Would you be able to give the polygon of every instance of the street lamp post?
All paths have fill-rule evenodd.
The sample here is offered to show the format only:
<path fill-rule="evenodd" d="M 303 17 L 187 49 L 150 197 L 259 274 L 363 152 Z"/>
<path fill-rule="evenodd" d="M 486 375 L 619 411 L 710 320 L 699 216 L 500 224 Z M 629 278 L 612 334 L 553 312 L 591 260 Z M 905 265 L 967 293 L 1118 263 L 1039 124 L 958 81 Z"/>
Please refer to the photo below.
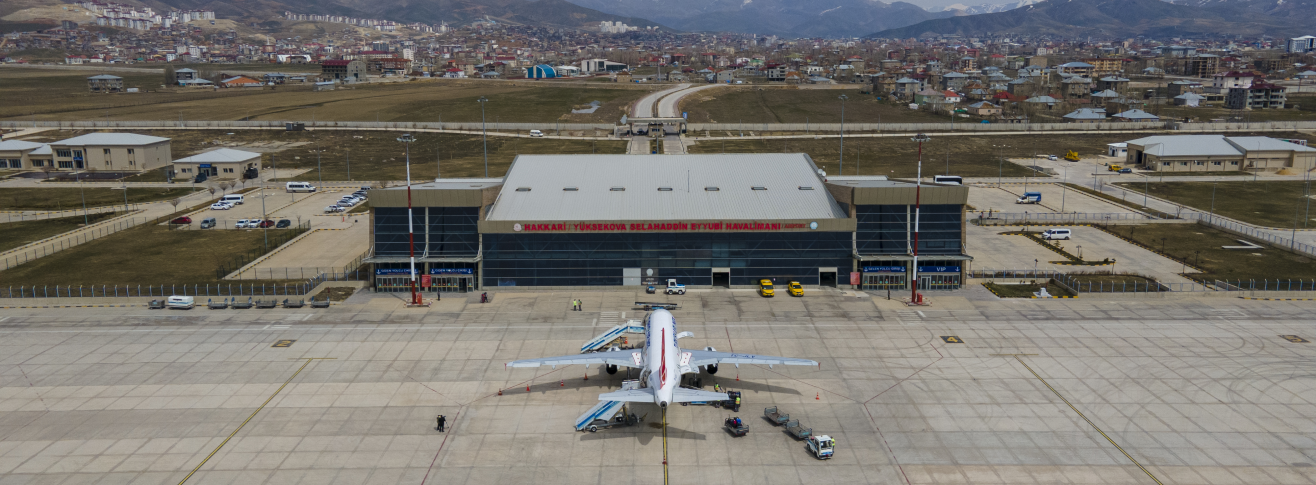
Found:
<path fill-rule="evenodd" d="M 1061 213 L 1064 213 L 1065 201 L 1065 197 L 1067 193 L 1067 165 L 1065 168 L 1063 181 L 1062 184 L 1062 202 Z"/>
<path fill-rule="evenodd" d="M 1214 204 L 1216 189 L 1218 186 L 1218 181 L 1213 184 L 1212 197 L 1210 207 L 1210 216 L 1209 221 L 1213 223 L 1214 221 Z"/>
<path fill-rule="evenodd" d="M 484 175 L 486 179 L 489 176 L 488 171 L 487 142 L 487 132 L 485 122 L 486 122 L 485 111 L 485 105 L 489 100 L 482 96 L 477 101 L 481 104 L 482 122 L 482 136 L 484 148 Z"/>
<path fill-rule="evenodd" d="M 350 174 L 350 149 L 349 147 L 346 151 L 346 169 L 348 181 L 352 181 Z"/>
<path fill-rule="evenodd" d="M 841 102 L 841 118 L 840 133 L 839 166 L 838 175 L 843 175 L 844 143 L 844 123 L 845 119 L 844 114 L 845 102 L 849 98 L 843 94 L 838 97 Z"/>
<path fill-rule="evenodd" d="M 913 242 L 912 251 L 913 261 L 910 281 L 911 293 L 911 303 L 918 303 L 918 245 L 920 216 L 921 188 L 921 172 L 922 150 L 923 143 L 931 139 L 925 133 L 920 133 L 911 140 L 918 143 L 918 160 L 916 177 L 916 191 L 913 233 Z"/>
<path fill-rule="evenodd" d="M 397 141 L 402 142 L 406 148 L 406 173 L 408 208 L 407 213 L 408 223 L 409 251 L 410 269 L 409 273 L 410 279 L 411 298 L 410 305 L 423 305 L 417 290 L 415 253 L 414 238 L 414 225 L 411 192 L 410 162 L 409 153 L 409 144 L 415 140 L 410 133 L 402 135 Z"/>

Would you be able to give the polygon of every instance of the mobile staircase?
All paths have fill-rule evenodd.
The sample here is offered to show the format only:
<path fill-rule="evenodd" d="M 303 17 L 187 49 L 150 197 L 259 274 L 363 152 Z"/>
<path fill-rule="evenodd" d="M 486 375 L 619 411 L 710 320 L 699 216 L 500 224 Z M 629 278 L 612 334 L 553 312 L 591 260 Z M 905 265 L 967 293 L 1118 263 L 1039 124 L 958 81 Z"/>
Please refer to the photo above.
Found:
<path fill-rule="evenodd" d="M 644 334 L 644 326 L 640 320 L 630 320 L 623 324 L 615 326 L 583 344 L 581 348 L 581 353 L 585 353 L 596 352 L 605 350 L 620 339 L 626 334 Z"/>

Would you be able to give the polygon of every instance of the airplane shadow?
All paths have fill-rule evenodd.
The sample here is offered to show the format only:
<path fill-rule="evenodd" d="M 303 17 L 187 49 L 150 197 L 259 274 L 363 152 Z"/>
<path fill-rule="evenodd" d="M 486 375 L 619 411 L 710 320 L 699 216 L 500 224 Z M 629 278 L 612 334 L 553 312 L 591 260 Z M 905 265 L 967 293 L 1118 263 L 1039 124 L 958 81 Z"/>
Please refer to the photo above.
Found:
<path fill-rule="evenodd" d="M 766 392 L 787 394 L 802 395 L 800 391 L 795 389 L 741 380 L 743 381 L 736 382 L 733 377 L 725 380 L 719 378 L 716 381 L 705 378 L 704 385 L 709 388 L 715 382 L 733 391 L 745 391 Z"/>

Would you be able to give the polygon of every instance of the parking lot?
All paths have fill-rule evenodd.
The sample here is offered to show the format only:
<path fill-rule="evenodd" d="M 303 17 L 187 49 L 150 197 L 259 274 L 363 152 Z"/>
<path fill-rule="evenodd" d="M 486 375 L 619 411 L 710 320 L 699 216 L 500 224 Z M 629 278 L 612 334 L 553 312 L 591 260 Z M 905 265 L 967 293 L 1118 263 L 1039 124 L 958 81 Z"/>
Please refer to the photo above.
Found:
<path fill-rule="evenodd" d="M 1077 300 L 997 300 L 980 288 L 935 296 L 943 305 L 911 310 L 830 290 L 811 290 L 803 299 L 759 298 L 750 291 L 702 290 L 679 298 L 678 325 L 695 333 L 680 345 L 818 359 L 820 368 L 729 366 L 704 381 L 742 391 L 750 436 L 734 439 L 719 428 L 725 411 L 698 405 L 668 410 L 667 458 L 670 483 L 825 483 L 1123 484 L 1314 483 L 1316 443 L 1307 431 L 1316 425 L 1316 382 L 1302 370 L 1316 349 L 1278 337 L 1296 334 L 1309 340 L 1311 302 L 1270 302 L 1218 299 L 1118 303 Z M 657 407 L 638 403 L 633 410 L 647 419 L 639 426 L 586 433 L 573 431 L 571 421 L 622 379 L 578 366 L 508 370 L 501 364 L 515 359 L 574 353 L 582 341 L 619 322 L 641 316 L 629 303 L 651 296 L 626 291 L 558 292 L 492 292 L 493 303 L 451 295 L 429 309 L 406 309 L 396 295 L 361 293 L 329 309 L 147 311 L 143 308 L 7 310 L 0 333 L 0 475 L 4 483 L 363 483 L 663 483 L 663 440 Z M 796 441 L 758 416 L 773 405 L 821 433 L 837 438 L 836 458 L 818 462 Z M 447 434 L 434 430 L 436 414 L 449 416 Z M 568 311 L 571 298 L 584 299 L 585 312 Z"/>
<path fill-rule="evenodd" d="M 1064 213 L 1114 214 L 1119 213 L 1132 214 L 1137 213 L 1133 209 L 1092 196 L 1057 183 L 1032 183 L 1025 185 L 1016 183 L 999 186 L 970 186 L 969 204 L 975 208 L 972 212 L 987 211 L 1014 213 L 1028 212 L 1033 213 Z M 1040 192 L 1043 196 L 1040 204 L 1017 204 L 1016 200 L 1026 192 Z"/>
<path fill-rule="evenodd" d="M 267 219 L 274 220 L 289 219 L 294 226 L 304 221 L 314 220 L 315 216 L 323 216 L 325 207 L 334 204 L 343 196 L 351 193 L 352 189 L 329 189 L 312 193 L 290 193 L 280 189 L 266 189 L 263 195 L 260 190 L 244 193 L 244 203 L 227 210 L 204 209 L 188 215 L 192 220 L 191 228 L 198 228 L 203 219 L 212 217 L 216 219 L 216 229 L 234 229 L 236 222 L 242 219 L 261 220 L 262 210 L 267 214 Z M 262 209 L 262 198 L 265 204 Z"/>

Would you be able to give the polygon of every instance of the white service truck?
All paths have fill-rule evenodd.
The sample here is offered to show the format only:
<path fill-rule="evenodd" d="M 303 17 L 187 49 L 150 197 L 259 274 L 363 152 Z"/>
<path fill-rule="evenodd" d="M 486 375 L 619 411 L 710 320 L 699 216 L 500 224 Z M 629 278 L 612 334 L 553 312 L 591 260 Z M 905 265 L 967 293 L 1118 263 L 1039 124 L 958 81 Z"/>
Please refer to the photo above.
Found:
<path fill-rule="evenodd" d="M 667 279 L 667 286 L 665 292 L 669 295 L 675 294 L 680 295 L 685 295 L 686 289 L 684 285 L 679 283 L 674 279 Z"/>

